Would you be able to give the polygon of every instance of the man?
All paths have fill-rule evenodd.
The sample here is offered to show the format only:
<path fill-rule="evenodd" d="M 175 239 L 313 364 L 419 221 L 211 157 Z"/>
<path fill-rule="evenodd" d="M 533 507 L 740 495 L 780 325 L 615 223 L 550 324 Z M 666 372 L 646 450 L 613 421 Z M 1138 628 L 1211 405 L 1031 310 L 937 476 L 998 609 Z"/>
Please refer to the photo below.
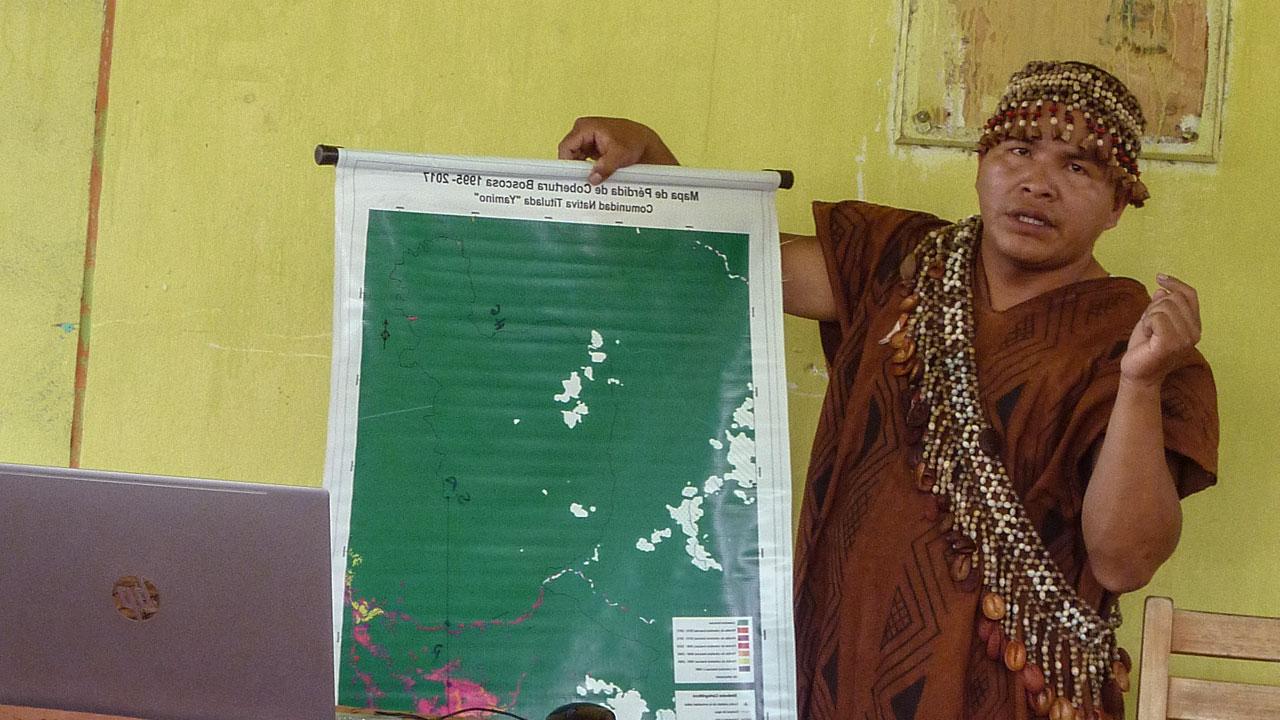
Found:
<path fill-rule="evenodd" d="M 1180 498 L 1216 482 L 1217 406 L 1211 374 L 1195 348 L 1200 336 L 1198 300 L 1192 287 L 1162 273 L 1153 298 L 1134 280 L 1110 277 L 1092 254 L 1099 236 L 1149 197 L 1136 166 L 1143 120 L 1138 103 L 1118 79 L 1084 63 L 1034 62 L 1015 75 L 980 142 L 976 185 L 980 215 L 951 225 L 921 213 L 852 202 L 815 204 L 817 237 L 783 236 L 784 309 L 820 321 L 831 378 L 810 462 L 797 546 L 796 607 L 799 712 L 805 718 L 992 718 L 1046 716 L 1056 719 L 1121 716 L 1130 660 L 1114 643 L 1117 595 L 1142 587 L 1177 545 L 1181 524 Z M 677 159 L 653 131 L 630 121 L 584 117 L 559 145 L 560 158 L 596 158 L 590 182 L 601 183 L 617 168 L 634 162 L 674 164 Z"/>

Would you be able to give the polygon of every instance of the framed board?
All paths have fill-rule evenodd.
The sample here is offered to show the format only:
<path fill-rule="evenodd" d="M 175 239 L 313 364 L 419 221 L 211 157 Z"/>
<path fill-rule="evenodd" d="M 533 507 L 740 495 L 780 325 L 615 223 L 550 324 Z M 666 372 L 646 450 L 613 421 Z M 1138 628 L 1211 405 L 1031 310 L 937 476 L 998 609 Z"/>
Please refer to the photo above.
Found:
<path fill-rule="evenodd" d="M 971 147 L 977 142 L 982 124 L 996 106 L 1010 75 L 1034 59 L 1072 59 L 1092 63 L 1115 73 L 1129 86 L 1141 103 L 1147 121 L 1143 158 L 1213 162 L 1218 156 L 1227 48 L 1228 0 L 1082 0 L 1070 3 L 1028 3 L 1017 0 L 903 0 L 902 25 L 898 51 L 897 138 L 899 143 Z"/>

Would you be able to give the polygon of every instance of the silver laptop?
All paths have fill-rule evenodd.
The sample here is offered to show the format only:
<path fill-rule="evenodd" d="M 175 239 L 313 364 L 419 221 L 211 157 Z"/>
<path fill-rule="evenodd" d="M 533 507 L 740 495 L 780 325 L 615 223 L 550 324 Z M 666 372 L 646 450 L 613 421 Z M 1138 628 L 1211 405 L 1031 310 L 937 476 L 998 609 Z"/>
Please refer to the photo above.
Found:
<path fill-rule="evenodd" d="M 0 698 L 0 703 L 96 712 L 160 720 L 334 720 L 334 701 L 328 498 L 325 490 L 0 464 Z"/>

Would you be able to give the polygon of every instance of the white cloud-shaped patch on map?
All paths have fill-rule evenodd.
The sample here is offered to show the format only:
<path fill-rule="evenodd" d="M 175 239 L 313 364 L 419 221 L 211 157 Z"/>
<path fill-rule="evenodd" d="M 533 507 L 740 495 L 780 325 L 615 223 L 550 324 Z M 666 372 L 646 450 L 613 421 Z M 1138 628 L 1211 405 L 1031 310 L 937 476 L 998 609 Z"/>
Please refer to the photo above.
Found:
<path fill-rule="evenodd" d="M 585 696 L 589 694 L 598 694 L 613 695 L 622 691 L 618 686 L 603 680 L 598 680 L 586 674 L 583 684 L 578 685 L 576 689 L 578 696 Z"/>
<path fill-rule="evenodd" d="M 571 429 L 580 423 L 583 417 L 589 414 L 589 407 L 584 403 L 579 400 L 573 409 L 561 411 L 565 424 Z"/>
<path fill-rule="evenodd" d="M 743 402 L 734 412 L 732 428 L 754 429 L 754 396 L 748 395 Z"/>
<path fill-rule="evenodd" d="M 732 470 L 725 474 L 724 480 L 736 482 L 739 488 L 750 489 L 756 486 L 758 473 L 755 460 L 755 443 L 754 438 L 743 433 L 733 434 L 725 433 L 729 442 L 729 448 L 727 458 Z"/>
<path fill-rule="evenodd" d="M 696 567 L 705 571 L 714 570 L 723 571 L 723 567 L 710 553 L 704 545 L 695 538 L 689 537 L 686 542 L 686 552 L 692 559 L 692 564 Z"/>
<path fill-rule="evenodd" d="M 660 543 L 665 539 L 672 537 L 672 530 L 669 528 L 655 529 L 648 538 L 639 538 L 636 543 L 636 549 L 646 552 L 652 552 L 656 549 L 656 545 Z"/>
<path fill-rule="evenodd" d="M 563 391 L 554 395 L 553 399 L 558 403 L 566 405 L 573 404 L 572 408 L 560 410 L 564 424 L 571 429 L 580 425 L 589 413 L 589 407 L 582 397 L 587 383 L 593 383 L 595 379 L 595 366 L 607 360 L 607 354 L 600 350 L 604 345 L 604 337 L 599 331 L 592 329 L 590 342 L 587 347 L 589 363 L 570 373 L 568 378 L 561 381 Z M 610 377 L 608 383 L 622 385 L 621 381 Z"/>
<path fill-rule="evenodd" d="M 742 492 L 755 489 L 758 479 L 758 469 L 756 463 L 756 447 L 754 435 L 754 396 L 748 395 L 739 407 L 734 410 L 732 429 L 739 432 L 725 431 L 725 438 L 729 444 L 726 460 L 732 469 L 723 476 L 726 482 L 735 482 L 739 489 L 733 493 L 747 504 L 754 503 L 754 495 Z"/>
<path fill-rule="evenodd" d="M 577 371 L 573 371 L 568 379 L 562 381 L 564 391 L 553 396 L 554 400 L 561 403 L 567 403 L 580 397 L 582 386 L 582 381 Z"/>
<path fill-rule="evenodd" d="M 683 534 L 687 537 L 686 546 L 686 551 L 692 560 L 692 564 L 705 572 L 713 570 L 723 571 L 723 567 L 701 543 L 698 536 L 699 532 L 698 521 L 705 515 L 702 508 L 703 497 L 686 498 L 678 507 L 667 505 L 667 510 L 672 518 L 680 527 Z"/>
<path fill-rule="evenodd" d="M 716 450 L 724 452 L 724 463 L 731 467 L 724 475 L 709 475 L 700 486 L 686 485 L 681 488 L 681 502 L 678 506 L 666 505 L 667 510 L 686 538 L 685 549 L 693 565 L 704 571 L 723 571 L 723 567 L 702 542 L 710 539 L 709 533 L 701 532 L 700 521 L 704 514 L 704 497 L 719 494 L 730 481 L 736 485 L 732 495 L 745 505 L 756 503 L 755 491 L 758 473 L 755 456 L 753 385 L 748 384 L 748 394 L 734 411 L 730 429 L 723 431 L 724 439 L 708 438 L 708 444 Z M 636 543 L 637 551 L 654 552 L 661 539 L 655 535 L 647 539 L 639 538 Z"/>
<path fill-rule="evenodd" d="M 648 704 L 637 689 L 624 690 L 613 683 L 586 675 L 583 683 L 577 686 L 577 693 L 580 697 L 593 699 L 588 696 L 601 696 L 604 702 L 614 713 L 617 720 L 641 720 L 649 710 Z M 657 720 L 674 720 L 675 715 L 673 709 L 658 709 L 656 713 Z"/>
<path fill-rule="evenodd" d="M 705 513 L 702 509 L 703 497 L 687 498 L 677 507 L 668 505 L 667 509 L 672 519 L 676 521 L 685 535 L 691 537 L 696 537 L 698 532 L 698 522 Z"/>

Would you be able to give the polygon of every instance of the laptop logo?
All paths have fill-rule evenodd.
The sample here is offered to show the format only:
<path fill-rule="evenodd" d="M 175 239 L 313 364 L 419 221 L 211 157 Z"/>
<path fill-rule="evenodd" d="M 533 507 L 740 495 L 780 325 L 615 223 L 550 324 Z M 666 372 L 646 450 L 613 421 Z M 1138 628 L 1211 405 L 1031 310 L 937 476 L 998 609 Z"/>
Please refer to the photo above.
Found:
<path fill-rule="evenodd" d="M 117 611 L 124 617 L 130 620 L 139 622 L 148 620 L 159 611 L 159 594 L 156 587 L 151 581 L 139 576 L 125 576 L 116 581 L 113 592 L 113 596 Z"/>

